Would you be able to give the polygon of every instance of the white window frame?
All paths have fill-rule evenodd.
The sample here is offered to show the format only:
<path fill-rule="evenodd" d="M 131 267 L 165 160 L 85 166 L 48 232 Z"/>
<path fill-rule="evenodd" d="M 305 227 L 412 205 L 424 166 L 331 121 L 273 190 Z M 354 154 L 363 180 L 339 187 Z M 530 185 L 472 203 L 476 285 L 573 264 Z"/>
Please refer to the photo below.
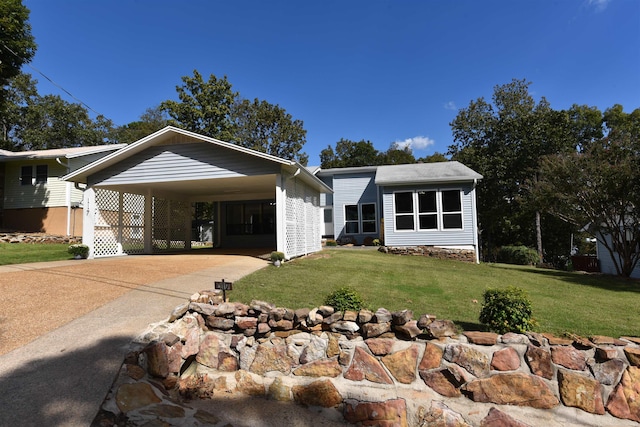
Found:
<path fill-rule="evenodd" d="M 344 231 L 345 235 L 374 235 L 378 233 L 377 220 L 378 216 L 377 203 L 373 202 L 367 202 L 365 203 L 356 203 L 346 204 L 343 206 L 344 222 Z M 365 205 L 373 205 L 374 209 L 374 220 L 363 220 L 363 212 L 362 207 Z M 357 220 L 347 220 L 347 208 L 352 206 L 357 206 Z M 357 225 L 358 231 L 354 233 L 348 231 L 347 223 L 356 223 Z M 374 231 L 369 231 L 365 232 L 363 227 L 364 223 L 373 223 L 374 227 Z"/>
<path fill-rule="evenodd" d="M 435 189 L 426 189 L 404 190 L 400 190 L 392 192 L 393 212 L 393 224 L 394 232 L 400 233 L 409 232 L 432 232 L 455 231 L 464 231 L 464 220 L 463 191 L 461 188 L 439 188 Z M 419 194 L 422 192 L 436 192 L 436 212 L 427 212 L 421 213 L 419 210 Z M 443 207 L 443 192 L 453 191 L 458 192 L 460 203 L 460 210 L 444 212 Z M 396 193 L 411 193 L 412 197 L 412 213 L 397 213 L 396 202 Z M 421 215 L 434 215 L 435 213 L 437 220 L 437 228 L 420 228 L 420 219 Z M 444 215 L 459 215 L 461 220 L 461 228 L 444 228 Z M 397 216 L 412 216 L 413 224 L 413 229 L 397 229 Z"/>

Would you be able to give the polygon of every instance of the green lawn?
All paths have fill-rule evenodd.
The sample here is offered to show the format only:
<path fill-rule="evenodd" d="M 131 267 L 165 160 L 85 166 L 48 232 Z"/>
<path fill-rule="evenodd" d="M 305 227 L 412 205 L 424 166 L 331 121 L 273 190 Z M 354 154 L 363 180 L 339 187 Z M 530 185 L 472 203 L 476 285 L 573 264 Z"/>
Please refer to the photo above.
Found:
<path fill-rule="evenodd" d="M 247 303 L 254 299 L 266 300 L 277 305 L 291 308 L 314 307 L 322 304 L 326 295 L 342 286 L 349 286 L 357 290 L 371 309 L 384 307 L 392 311 L 408 308 L 414 311 L 414 319 L 426 313 L 455 321 L 461 328 L 469 330 L 483 330 L 478 320 L 484 290 L 491 287 L 517 286 L 526 290 L 531 300 L 538 331 L 559 334 L 570 332 L 585 336 L 596 335 L 620 336 L 625 335 L 640 336 L 640 281 L 620 279 L 615 277 L 583 274 L 500 264 L 471 264 L 411 256 L 393 256 L 370 250 L 327 249 L 317 255 L 290 261 L 277 268 L 270 266 L 236 282 L 229 298 Z"/>
<path fill-rule="evenodd" d="M 10 243 L 0 243 L 0 265 L 50 261 L 65 260 L 72 259 L 72 256 L 67 252 L 69 244 L 32 244 Z"/>

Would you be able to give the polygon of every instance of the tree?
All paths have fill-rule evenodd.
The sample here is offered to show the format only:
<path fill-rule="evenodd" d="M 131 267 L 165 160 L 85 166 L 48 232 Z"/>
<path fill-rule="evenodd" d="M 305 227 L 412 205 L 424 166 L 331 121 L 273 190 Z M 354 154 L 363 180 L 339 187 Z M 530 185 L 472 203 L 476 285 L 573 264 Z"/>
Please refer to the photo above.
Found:
<path fill-rule="evenodd" d="M 417 162 L 410 147 L 407 146 L 403 147 L 394 142 L 387 151 L 383 153 L 379 153 L 378 157 L 377 164 L 384 165 L 412 164 Z"/>
<path fill-rule="evenodd" d="M 130 143 L 139 140 L 167 126 L 169 122 L 165 112 L 158 107 L 149 108 L 141 115 L 139 120 L 119 127 L 114 130 L 114 139 L 120 143 Z"/>
<path fill-rule="evenodd" d="M 0 0 L 0 127 L 0 145 L 6 147 L 12 145 L 8 142 L 9 126 L 16 111 L 13 107 L 10 90 L 7 86 L 11 83 L 11 80 L 20 74 L 20 70 L 22 65 L 31 61 L 35 53 L 36 47 L 35 41 L 31 31 L 31 27 L 28 21 L 30 10 L 24 6 L 20 0 Z"/>
<path fill-rule="evenodd" d="M 306 141 L 306 131 L 301 120 L 295 120 L 280 106 L 271 104 L 266 101 L 261 101 L 256 98 L 252 101 L 244 99 L 238 101 L 234 104 L 231 115 L 232 115 L 234 134 L 230 142 L 258 151 L 280 157 L 298 160 L 301 164 L 306 165 L 308 160 L 308 155 L 301 150 Z"/>
<path fill-rule="evenodd" d="M 35 53 L 36 47 L 35 41 L 31 31 L 31 27 L 28 21 L 30 12 L 28 8 L 23 5 L 21 0 L 0 0 L 0 84 L 4 87 L 10 79 L 20 74 L 21 66 L 26 63 L 30 62 Z"/>
<path fill-rule="evenodd" d="M 69 147 L 98 145 L 111 142 L 112 123 L 103 116 L 99 116 L 94 120 L 90 117 L 86 108 L 79 104 L 69 103 L 56 95 L 39 96 L 36 89 L 36 81 L 27 74 L 22 74 L 13 79 L 8 91 L 10 101 L 7 115 L 3 117 L 3 125 L 7 131 L 4 146 L 10 150 L 38 150 Z"/>
<path fill-rule="evenodd" d="M 330 145 L 320 153 L 321 167 L 326 169 L 328 168 L 351 167 L 373 166 L 378 164 L 380 152 L 373 146 L 372 142 L 363 140 L 357 142 L 342 138 L 336 143 L 335 152 Z"/>
<path fill-rule="evenodd" d="M 583 227 L 607 249 L 613 261 L 618 274 L 628 277 L 640 260 L 640 167 L 640 108 L 629 114 L 623 112 L 622 106 L 616 105 L 605 112 L 604 117 L 607 133 L 606 137 L 588 142 L 580 151 L 550 155 L 545 157 L 541 165 L 541 176 L 535 187 L 537 197 L 545 200 L 547 210 L 568 223 L 578 227 Z"/>
<path fill-rule="evenodd" d="M 435 152 L 434 154 L 430 155 L 417 159 L 417 162 L 424 163 L 446 162 L 449 161 L 445 155 L 443 153 Z"/>
<path fill-rule="evenodd" d="M 533 202 L 527 182 L 535 182 L 541 155 L 575 150 L 577 142 L 570 131 L 580 128 L 577 123 L 572 128 L 569 113 L 552 110 L 544 97 L 537 104 L 529 92 L 530 82 L 514 79 L 510 83 L 495 87 L 491 105 L 482 98 L 471 102 L 467 108 L 462 108 L 451 124 L 455 144 L 450 146 L 447 154 L 482 174 L 484 178 L 478 186 L 478 213 L 485 253 L 490 258 L 495 248 L 510 244 L 537 245 L 541 258 L 543 237 L 542 218 L 538 207 Z M 547 254 L 563 249 L 547 247 Z M 588 129 L 586 125 L 581 129 L 586 133 Z"/>
<path fill-rule="evenodd" d="M 170 123 L 183 129 L 226 141 L 232 140 L 234 135 L 234 125 L 230 115 L 238 93 L 232 91 L 232 86 L 225 75 L 221 80 L 211 73 L 206 83 L 198 71 L 194 70 L 193 77 L 186 76 L 182 77 L 183 84 L 175 87 L 180 101 L 170 100 L 165 101 L 160 104 L 160 109 L 168 114 L 172 119 Z"/>

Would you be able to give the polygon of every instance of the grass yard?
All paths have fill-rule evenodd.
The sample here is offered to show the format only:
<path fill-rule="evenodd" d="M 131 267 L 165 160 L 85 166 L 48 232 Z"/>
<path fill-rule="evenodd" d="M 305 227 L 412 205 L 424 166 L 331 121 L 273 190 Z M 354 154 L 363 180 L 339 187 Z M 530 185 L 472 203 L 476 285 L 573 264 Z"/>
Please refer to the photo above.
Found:
<path fill-rule="evenodd" d="M 69 244 L 36 244 L 14 243 L 0 243 L 0 265 L 52 261 L 72 259 L 72 256 L 67 252 Z"/>
<path fill-rule="evenodd" d="M 558 334 L 573 333 L 585 336 L 602 335 L 617 337 L 624 335 L 640 336 L 640 281 L 612 277 L 499 264 L 471 264 L 411 256 L 394 256 L 370 250 L 327 249 L 317 254 L 285 263 L 279 268 L 270 266 L 235 282 L 230 298 L 247 303 L 254 299 L 269 301 L 277 305 L 291 308 L 314 307 L 322 304 L 327 294 L 343 286 L 350 286 L 358 291 L 370 309 L 384 307 L 392 311 L 408 308 L 414 311 L 414 319 L 426 313 L 435 315 L 439 318 L 452 320 L 462 328 L 468 330 L 483 330 L 478 321 L 484 289 L 517 286 L 526 290 L 532 302 L 533 315 L 538 324 L 536 330 Z"/>

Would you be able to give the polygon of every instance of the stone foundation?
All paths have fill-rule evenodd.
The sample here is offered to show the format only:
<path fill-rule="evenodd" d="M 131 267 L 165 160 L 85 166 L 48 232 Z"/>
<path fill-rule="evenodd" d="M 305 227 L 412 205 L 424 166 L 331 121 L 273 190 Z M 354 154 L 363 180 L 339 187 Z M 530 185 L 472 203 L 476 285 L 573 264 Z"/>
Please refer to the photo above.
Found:
<path fill-rule="evenodd" d="M 448 259 L 474 263 L 476 262 L 476 256 L 475 251 L 463 249 L 451 249 L 432 246 L 411 246 L 395 247 L 381 246 L 378 251 L 398 255 L 403 255 L 426 256 L 441 259 Z"/>
<path fill-rule="evenodd" d="M 0 243 L 60 243 L 64 244 L 81 243 L 82 237 L 65 236 L 45 234 L 43 233 L 6 233 L 0 232 Z"/>
<path fill-rule="evenodd" d="M 248 305 L 222 302 L 219 294 L 204 290 L 173 311 L 167 321 L 152 326 L 126 360 L 93 425 L 191 425 L 222 425 L 219 409 L 203 409 L 203 402 L 226 396 L 237 395 L 298 404 L 313 409 L 320 425 L 403 426 L 453 425 L 458 426 L 633 426 L 640 422 L 640 337 L 613 338 L 600 336 L 563 338 L 539 333 L 499 335 L 485 332 L 459 332 L 451 321 L 437 319 L 431 315 L 422 315 L 415 319 L 411 311 L 390 312 L 386 309 L 336 312 L 331 307 L 291 310 L 257 300 Z"/>

